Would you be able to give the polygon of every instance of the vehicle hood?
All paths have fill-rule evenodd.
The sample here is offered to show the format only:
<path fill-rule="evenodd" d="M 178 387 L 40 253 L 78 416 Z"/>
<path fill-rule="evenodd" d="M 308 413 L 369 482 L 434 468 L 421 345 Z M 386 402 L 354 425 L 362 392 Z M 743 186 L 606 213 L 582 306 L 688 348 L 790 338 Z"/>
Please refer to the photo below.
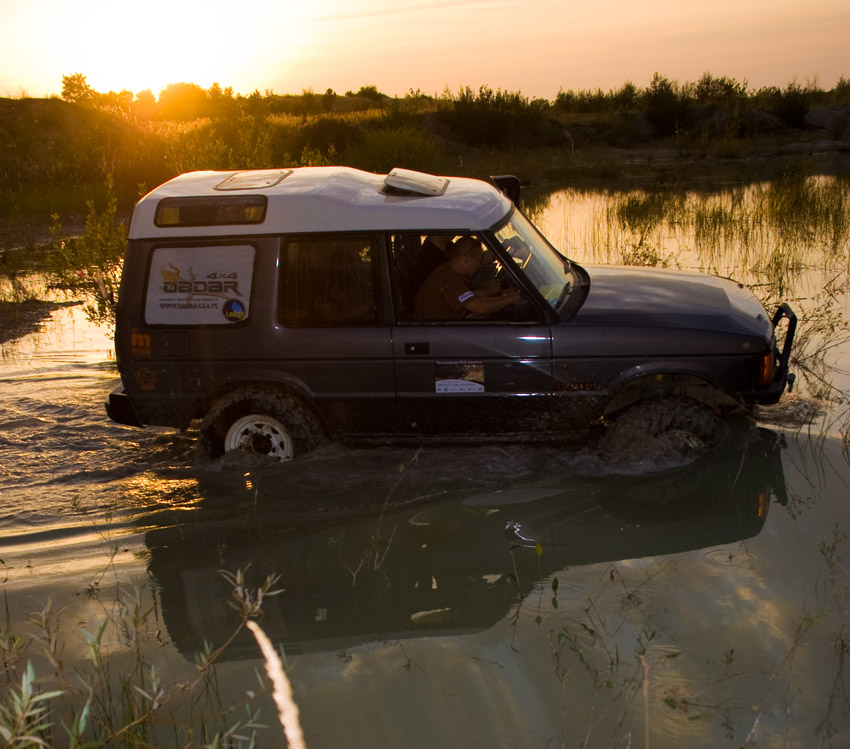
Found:
<path fill-rule="evenodd" d="M 737 282 L 701 273 L 613 266 L 585 266 L 591 278 L 588 295 L 572 322 L 623 327 L 648 327 L 681 328 L 753 335 L 769 339 L 773 333 L 771 323 L 761 304 L 749 290 Z"/>

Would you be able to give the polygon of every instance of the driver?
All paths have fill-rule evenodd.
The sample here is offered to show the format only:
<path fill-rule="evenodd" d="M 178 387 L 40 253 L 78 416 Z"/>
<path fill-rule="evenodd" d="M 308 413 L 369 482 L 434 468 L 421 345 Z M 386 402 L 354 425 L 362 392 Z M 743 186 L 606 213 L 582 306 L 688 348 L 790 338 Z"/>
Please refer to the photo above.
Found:
<path fill-rule="evenodd" d="M 415 301 L 415 317 L 420 320 L 461 320 L 467 315 L 483 316 L 494 314 L 516 302 L 520 297 L 519 290 L 509 290 L 491 295 L 492 289 L 476 291 L 471 288 L 471 280 L 482 267 L 484 251 L 480 241 L 467 235 L 454 243 L 449 250 L 448 260 L 431 273 L 417 294 Z"/>

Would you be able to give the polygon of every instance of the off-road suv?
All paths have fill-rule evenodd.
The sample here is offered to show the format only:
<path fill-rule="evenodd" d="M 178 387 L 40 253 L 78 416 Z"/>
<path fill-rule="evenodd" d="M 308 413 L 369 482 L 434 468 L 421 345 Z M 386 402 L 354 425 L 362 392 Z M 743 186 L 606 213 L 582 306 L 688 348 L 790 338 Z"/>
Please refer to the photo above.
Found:
<path fill-rule="evenodd" d="M 616 267 L 582 267 L 557 252 L 517 207 L 518 184 L 514 178 L 494 178 L 494 184 L 466 178 L 433 176 L 399 169 L 380 176 L 340 166 L 184 174 L 151 191 L 134 209 L 121 287 L 115 339 L 122 384 L 108 397 L 108 416 L 122 424 L 185 427 L 200 419 L 202 441 L 214 455 L 243 448 L 283 460 L 313 448 L 325 440 L 563 439 L 585 434 L 590 427 L 653 408 L 660 414 L 651 430 L 688 429 L 703 437 L 693 425 L 696 411 L 717 413 L 745 403 L 776 403 L 786 386 L 796 318 L 784 303 L 771 318 L 748 289 L 733 281 L 695 273 Z M 519 299 L 499 313 L 450 320 L 418 318 L 413 299 L 433 269 L 446 260 L 439 251 L 471 236 L 484 248 L 482 278 L 469 278 L 471 294 L 479 288 L 519 290 Z M 782 348 L 775 330 L 782 320 Z"/>

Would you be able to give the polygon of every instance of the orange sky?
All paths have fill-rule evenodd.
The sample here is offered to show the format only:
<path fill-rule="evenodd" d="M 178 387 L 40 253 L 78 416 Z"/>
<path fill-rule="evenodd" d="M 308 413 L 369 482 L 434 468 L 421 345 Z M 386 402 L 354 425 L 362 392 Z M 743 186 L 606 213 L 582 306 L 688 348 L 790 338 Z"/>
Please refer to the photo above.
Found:
<path fill-rule="evenodd" d="M 300 93 L 303 89 L 346 91 L 370 84 L 393 96 L 417 89 L 429 95 L 480 84 L 553 100 L 560 89 L 617 88 L 627 80 L 646 87 L 655 71 L 680 82 L 697 80 L 703 71 L 749 81 L 750 88 L 816 80 L 824 88 L 832 88 L 841 75 L 850 76 L 850 4 L 847 0 L 651 0 L 600 0 L 580 2 L 573 0 L 308 0 L 148 0 L 142 4 L 116 0 L 0 0 L 0 96 L 44 96 L 61 91 L 62 76 L 80 71 L 96 91 L 152 89 L 155 95 L 170 82 L 192 82 L 208 88 L 214 81 L 242 93 L 270 89 L 278 93 Z"/>

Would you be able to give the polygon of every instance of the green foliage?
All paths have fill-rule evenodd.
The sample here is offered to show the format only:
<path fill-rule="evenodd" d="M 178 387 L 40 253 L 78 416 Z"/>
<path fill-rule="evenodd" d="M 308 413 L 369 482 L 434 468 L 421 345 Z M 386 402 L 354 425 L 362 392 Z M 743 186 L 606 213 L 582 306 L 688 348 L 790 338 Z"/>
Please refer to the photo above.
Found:
<path fill-rule="evenodd" d="M 399 167 L 437 172 L 442 172 L 447 159 L 445 152 L 426 134 L 409 126 L 395 129 L 365 132 L 361 141 L 346 152 L 346 161 L 350 166 L 380 173 L 385 173 L 395 167 Z"/>
<path fill-rule="evenodd" d="M 185 120 L 192 120 L 209 115 L 209 104 L 210 100 L 206 91 L 196 84 L 188 83 L 172 83 L 160 92 L 158 102 L 161 115 L 164 119 Z"/>
<path fill-rule="evenodd" d="M 486 86 L 481 86 L 476 94 L 469 86 L 461 89 L 456 96 L 449 96 L 447 105 L 440 110 L 440 117 L 456 136 L 465 143 L 476 147 L 509 146 L 528 147 L 564 143 L 564 137 L 558 125 L 549 116 L 549 103 L 541 100 L 530 101 L 519 92 L 495 91 Z"/>
<path fill-rule="evenodd" d="M 128 213 L 138 196 L 138 185 L 152 187 L 184 171 L 199 169 L 239 169 L 297 164 L 304 150 L 327 160 L 332 146 L 335 161 L 377 172 L 401 164 L 431 172 L 451 171 L 477 175 L 522 171 L 524 180 L 615 178 L 624 172 L 623 160 L 592 149 L 631 148 L 658 138 L 677 137 L 681 145 L 728 158 L 740 158 L 750 151 L 745 138 L 783 132 L 800 125 L 810 106 L 850 101 L 850 84 L 844 78 L 828 93 L 813 84 L 764 89 L 754 93 L 733 78 L 704 73 L 697 82 L 679 84 L 657 73 L 646 90 L 629 81 L 613 90 L 560 91 L 553 104 L 515 92 L 465 88 L 437 99 L 412 90 L 404 97 L 389 97 L 370 85 L 342 96 L 329 89 L 322 94 L 308 89 L 297 95 L 255 91 L 246 97 L 216 82 L 206 90 L 192 83 L 171 84 L 156 98 L 151 91 L 94 92 L 81 72 L 63 77 L 63 100 L 0 100 L 0 215 L 83 214 L 111 173 L 120 209 Z M 849 120 L 836 115 L 828 133 L 830 138 L 844 138 Z"/>
<path fill-rule="evenodd" d="M 61 95 L 64 100 L 71 102 L 85 102 L 93 99 L 96 93 L 88 84 L 85 76 L 80 73 L 75 73 L 62 78 L 62 90 Z"/>
<path fill-rule="evenodd" d="M 299 128 L 293 139 L 293 152 L 300 152 L 305 148 L 327 152 L 330 147 L 334 148 L 337 154 L 344 156 L 349 149 L 359 144 L 363 139 L 363 130 L 351 122 L 340 118 L 326 115 L 313 120 Z"/>
<path fill-rule="evenodd" d="M 98 211 L 93 200 L 89 201 L 85 235 L 63 240 L 57 214 L 53 216 L 54 224 L 51 230 L 55 238 L 49 263 L 49 268 L 58 287 L 69 293 L 82 298 L 87 319 L 105 323 L 114 323 L 118 289 L 127 239 L 127 231 L 124 222 L 118 218 L 117 203 L 113 181 L 110 175 L 107 179 L 107 190 L 106 205 L 103 211 Z"/>
<path fill-rule="evenodd" d="M 304 147 L 301 152 L 296 166 L 332 166 L 336 164 L 336 152 L 332 144 L 325 153 L 318 149 L 311 149 L 308 147 Z"/>
<path fill-rule="evenodd" d="M 693 88 L 693 95 L 697 102 L 702 104 L 711 103 L 725 103 L 745 99 L 747 95 L 747 82 L 739 83 L 733 78 L 729 78 L 725 76 L 715 77 L 705 71 Z"/>
<path fill-rule="evenodd" d="M 97 747 L 208 746 L 218 747 L 257 746 L 259 732 L 266 727 L 260 722 L 255 700 L 268 691 L 258 673 L 259 689 L 247 692 L 237 704 L 222 704 L 216 672 L 217 663 L 251 618 L 261 616 L 266 599 L 283 591 L 273 588 L 279 578 L 270 574 L 259 588 L 246 585 L 245 571 L 221 572 L 231 587 L 231 605 L 236 611 L 233 633 L 215 650 L 208 646 L 184 675 L 177 668 L 169 681 L 145 661 L 145 653 L 162 643 L 153 604 L 140 589 L 129 591 L 117 584 L 112 607 L 104 607 L 105 617 L 95 631 L 79 628 L 84 659 L 70 667 L 60 656 L 67 642 L 59 637 L 61 612 L 54 612 L 50 603 L 29 617 L 30 632 L 24 637 L 4 630 L 3 643 L 28 640 L 31 651 L 25 666 L 4 651 L 1 672 L 10 685 L 0 702 L 0 747 L 7 749 L 64 746 L 74 749 L 93 749 Z"/>
<path fill-rule="evenodd" d="M 577 113 L 601 113 L 621 111 L 630 111 L 638 107 L 641 92 L 631 81 L 627 81 L 617 90 L 604 93 L 600 87 L 595 90 L 566 91 L 562 88 L 557 95 L 553 105 L 558 111 Z"/>
<path fill-rule="evenodd" d="M 656 137 L 682 136 L 689 134 L 699 137 L 739 138 L 763 132 L 769 120 L 754 114 L 759 108 L 775 116 L 787 127 L 802 128 L 806 114 L 816 104 L 843 104 L 850 98 L 850 85 L 843 77 L 832 91 L 826 93 L 813 84 L 804 87 L 793 81 L 784 90 L 772 87 L 750 92 L 747 82 L 726 76 L 717 76 L 705 71 L 696 82 L 678 83 L 656 72 L 647 89 L 639 89 L 629 81 L 618 90 L 605 93 L 601 90 L 560 91 L 554 102 L 555 111 L 574 114 L 642 113 L 652 126 Z M 621 138 L 614 145 L 622 145 Z"/>
<path fill-rule="evenodd" d="M 233 91 L 231 86 L 224 89 L 215 81 L 207 93 L 209 101 L 208 110 L 209 116 L 216 120 L 237 118 L 240 113 L 240 109 L 239 105 L 233 96 Z"/>
<path fill-rule="evenodd" d="M 776 228 L 783 241 L 790 243 L 809 243 L 816 241 L 824 248 L 839 256 L 850 234 L 850 195 L 847 190 L 847 183 L 840 180 L 819 180 L 795 171 L 790 171 L 764 187 L 759 208 L 765 221 Z"/>
<path fill-rule="evenodd" d="M 333 110 L 334 105 L 337 95 L 332 88 L 328 88 L 325 93 L 322 97 L 322 111 L 329 112 Z"/>
<path fill-rule="evenodd" d="M 373 85 L 366 86 L 362 86 L 358 92 L 353 95 L 368 99 L 378 104 L 382 104 L 385 98 L 390 98 L 378 91 L 377 87 Z"/>
<path fill-rule="evenodd" d="M 19 687 L 17 684 L 8 690 L 4 701 L 0 706 L 0 738 L 5 749 L 29 749 L 33 747 L 51 747 L 51 723 L 49 719 L 49 700 L 62 695 L 62 691 L 41 692 L 38 688 L 32 663 L 28 662 L 25 670 L 21 677 Z"/>
<path fill-rule="evenodd" d="M 804 119 L 810 108 L 810 93 L 794 81 L 787 86 L 785 90 L 773 96 L 772 108 L 777 117 L 791 127 L 800 128 L 804 127 Z"/>
<path fill-rule="evenodd" d="M 672 135 L 689 125 L 692 112 L 691 101 L 686 89 L 679 86 L 657 72 L 643 97 L 646 114 L 657 135 L 664 137 Z"/>
<path fill-rule="evenodd" d="M 835 86 L 831 91 L 825 93 L 825 99 L 824 103 L 842 104 L 850 102 L 850 80 L 841 75 Z"/>

